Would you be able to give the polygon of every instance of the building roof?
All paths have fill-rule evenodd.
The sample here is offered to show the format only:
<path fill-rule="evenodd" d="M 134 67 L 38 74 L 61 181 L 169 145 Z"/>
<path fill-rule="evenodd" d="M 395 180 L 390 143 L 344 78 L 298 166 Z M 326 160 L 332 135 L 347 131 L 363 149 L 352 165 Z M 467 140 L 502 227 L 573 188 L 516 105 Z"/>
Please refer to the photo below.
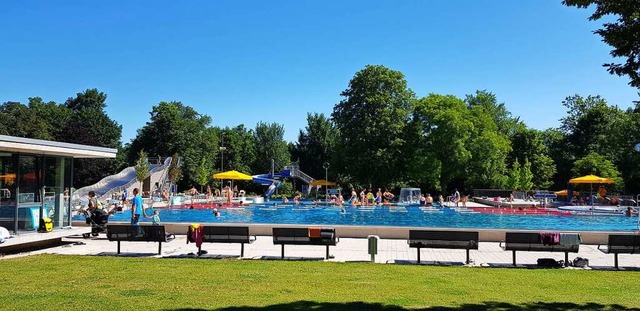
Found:
<path fill-rule="evenodd" d="M 117 149 L 100 147 L 85 145 L 43 140 L 18 137 L 2 135 L 0 135 L 0 152 L 22 153 L 33 154 L 38 154 L 78 158 L 116 158 Z"/>

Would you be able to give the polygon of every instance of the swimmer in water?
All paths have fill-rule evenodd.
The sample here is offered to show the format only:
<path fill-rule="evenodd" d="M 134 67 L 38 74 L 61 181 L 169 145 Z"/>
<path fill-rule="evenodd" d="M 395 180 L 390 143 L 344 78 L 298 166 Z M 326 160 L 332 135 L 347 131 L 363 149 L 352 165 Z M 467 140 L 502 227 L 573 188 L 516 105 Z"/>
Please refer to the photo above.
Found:
<path fill-rule="evenodd" d="M 217 208 L 214 208 L 213 211 L 213 213 L 215 217 L 219 217 L 220 215 L 220 214 Z"/>

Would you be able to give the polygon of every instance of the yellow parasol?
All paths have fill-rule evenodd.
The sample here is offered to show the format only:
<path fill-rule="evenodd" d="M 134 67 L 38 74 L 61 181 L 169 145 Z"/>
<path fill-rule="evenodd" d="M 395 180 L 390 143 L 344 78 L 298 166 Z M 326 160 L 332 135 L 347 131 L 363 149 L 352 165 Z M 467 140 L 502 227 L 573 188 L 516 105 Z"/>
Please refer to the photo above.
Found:
<path fill-rule="evenodd" d="M 584 176 L 575 178 L 569 180 L 569 183 L 576 184 L 591 184 L 595 183 L 610 184 L 614 183 L 614 179 L 601 177 L 594 175 L 588 175 Z"/>
<path fill-rule="evenodd" d="M 594 175 L 588 175 L 584 176 L 575 178 L 569 180 L 569 183 L 574 184 L 590 184 L 590 190 L 589 195 L 591 196 L 589 200 L 592 206 L 594 203 L 593 196 L 593 192 L 592 188 L 594 183 L 606 184 L 610 184 L 614 183 L 614 179 L 601 177 Z"/>
<path fill-rule="evenodd" d="M 252 176 L 239 172 L 235 170 L 231 170 L 233 171 L 230 171 L 219 173 L 213 175 L 213 178 L 218 179 L 242 180 L 252 180 L 253 178 Z"/>

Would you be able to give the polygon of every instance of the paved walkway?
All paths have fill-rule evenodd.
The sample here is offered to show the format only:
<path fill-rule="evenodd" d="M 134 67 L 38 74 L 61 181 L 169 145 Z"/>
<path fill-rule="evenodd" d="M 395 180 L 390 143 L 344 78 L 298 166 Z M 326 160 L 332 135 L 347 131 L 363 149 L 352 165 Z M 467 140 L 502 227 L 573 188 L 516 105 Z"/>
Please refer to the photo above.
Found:
<path fill-rule="evenodd" d="M 174 241 L 162 244 L 162 255 L 157 255 L 158 244 L 143 242 L 121 242 L 121 255 L 116 255 L 117 243 L 107 241 L 106 236 L 102 235 L 96 238 L 86 239 L 79 237 L 64 238 L 70 244 L 32 252 L 5 256 L 5 259 L 34 254 L 95 255 L 177 258 L 194 257 L 197 249 L 194 243 L 186 244 L 186 236 L 180 234 Z M 417 252 L 416 248 L 409 248 L 406 240 L 381 239 L 378 244 L 378 254 L 375 259 L 377 263 L 416 264 Z M 492 267 L 512 267 L 512 252 L 502 250 L 496 242 L 481 242 L 478 250 L 471 250 L 471 266 Z M 334 257 L 327 261 L 344 262 L 370 261 L 371 257 L 367 252 L 368 240 L 357 238 L 342 238 L 336 247 L 330 247 L 330 254 Z M 465 250 L 434 249 L 421 249 L 421 259 L 423 264 L 452 265 L 464 265 L 465 257 Z M 280 245 L 273 245 L 271 236 L 259 236 L 253 244 L 245 245 L 245 253 L 243 259 L 266 259 L 280 260 Z M 614 269 L 614 255 L 605 254 L 599 251 L 596 245 L 581 245 L 579 253 L 569 253 L 569 260 L 579 257 L 588 258 L 592 269 Z M 324 260 L 325 246 L 286 245 L 285 250 L 285 260 Z M 238 258 L 240 254 L 240 244 L 212 243 L 204 243 L 202 249 L 209 252 L 201 258 Z M 553 258 L 557 260 L 564 260 L 564 253 L 536 252 L 526 252 L 517 252 L 517 262 L 519 267 L 530 267 L 536 264 L 538 258 Z M 627 270 L 640 270 L 640 255 L 620 254 L 619 259 L 620 268 Z"/>

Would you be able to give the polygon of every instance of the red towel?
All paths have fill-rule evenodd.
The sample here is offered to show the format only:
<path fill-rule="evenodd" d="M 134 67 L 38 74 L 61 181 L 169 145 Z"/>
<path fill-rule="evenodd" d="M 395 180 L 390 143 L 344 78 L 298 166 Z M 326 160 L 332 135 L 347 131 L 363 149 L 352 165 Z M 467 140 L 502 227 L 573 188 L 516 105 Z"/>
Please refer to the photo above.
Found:
<path fill-rule="evenodd" d="M 202 229 L 203 227 L 199 225 L 191 225 L 189 228 L 188 233 L 189 237 L 187 240 L 187 245 L 191 240 L 191 242 L 195 242 L 198 248 L 202 245 L 203 241 L 203 236 Z"/>
<path fill-rule="evenodd" d="M 308 234 L 310 238 L 320 238 L 321 236 L 321 229 L 319 228 L 309 228 L 309 232 Z"/>

